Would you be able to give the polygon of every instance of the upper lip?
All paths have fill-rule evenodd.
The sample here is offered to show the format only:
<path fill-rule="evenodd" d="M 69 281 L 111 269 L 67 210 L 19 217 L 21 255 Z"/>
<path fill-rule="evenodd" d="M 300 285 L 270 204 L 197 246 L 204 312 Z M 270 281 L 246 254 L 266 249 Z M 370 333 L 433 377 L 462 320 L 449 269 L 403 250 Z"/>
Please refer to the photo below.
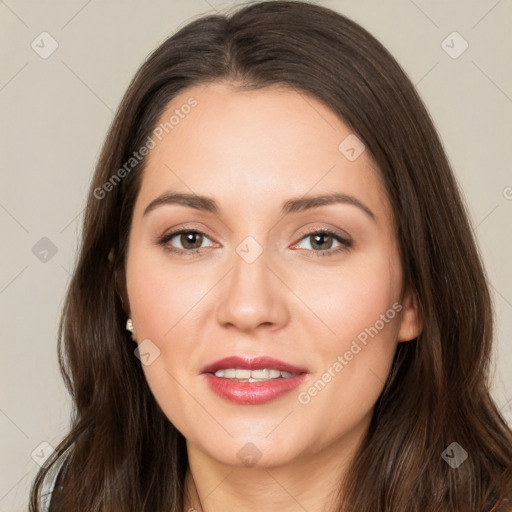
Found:
<path fill-rule="evenodd" d="M 279 360 L 271 357 L 265 356 L 254 357 L 252 358 L 245 356 L 229 356 L 206 365 L 201 369 L 201 373 L 214 373 L 220 369 L 229 369 L 229 368 L 254 370 L 261 369 L 274 369 L 291 373 L 307 373 L 308 370 Z"/>

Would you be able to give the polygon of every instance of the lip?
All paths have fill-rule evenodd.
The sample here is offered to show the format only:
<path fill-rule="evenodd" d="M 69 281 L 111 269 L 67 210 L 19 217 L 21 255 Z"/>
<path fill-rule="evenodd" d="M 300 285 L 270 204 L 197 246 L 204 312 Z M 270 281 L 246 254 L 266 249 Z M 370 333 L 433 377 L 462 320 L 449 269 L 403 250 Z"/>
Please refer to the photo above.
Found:
<path fill-rule="evenodd" d="M 200 372 L 205 375 L 206 381 L 211 390 L 219 396 L 231 402 L 242 405 L 254 405 L 266 403 L 287 393 L 299 386 L 308 376 L 309 372 L 307 369 L 298 367 L 270 357 L 264 356 L 252 358 L 235 356 L 231 356 L 216 361 L 204 367 Z M 243 382 L 217 377 L 213 374 L 218 370 L 224 368 L 231 368 L 255 370 L 260 369 L 275 369 L 291 373 L 298 373 L 295 377 L 271 379 L 267 381 L 253 382 Z"/>
<path fill-rule="evenodd" d="M 302 373 L 294 377 L 273 379 L 266 381 L 250 383 L 251 382 L 240 382 L 218 377 L 207 372 L 204 376 L 211 390 L 221 397 L 231 402 L 242 405 L 252 405 L 263 404 L 279 397 L 293 390 L 307 378 L 308 374 Z"/>
<path fill-rule="evenodd" d="M 201 369 L 201 373 L 214 373 L 220 369 L 232 368 L 253 370 L 262 369 L 274 369 L 291 373 L 309 373 L 306 368 L 301 368 L 268 356 L 262 356 L 251 358 L 244 356 L 231 356 L 216 361 L 207 365 Z"/>

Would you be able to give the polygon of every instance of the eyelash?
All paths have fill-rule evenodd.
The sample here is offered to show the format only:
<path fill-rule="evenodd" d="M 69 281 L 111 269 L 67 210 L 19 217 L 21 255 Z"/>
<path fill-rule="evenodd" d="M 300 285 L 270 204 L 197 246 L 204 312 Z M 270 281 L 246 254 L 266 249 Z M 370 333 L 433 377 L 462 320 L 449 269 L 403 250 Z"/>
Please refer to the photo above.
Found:
<path fill-rule="evenodd" d="M 206 234 L 199 230 L 184 228 L 163 236 L 157 241 L 158 245 L 163 246 L 164 250 L 173 253 L 192 257 L 201 255 L 207 248 L 199 248 L 190 250 L 178 249 L 172 246 L 168 245 L 170 240 L 183 233 L 197 233 L 209 238 Z M 314 254 L 314 257 L 318 257 L 329 256 L 340 253 L 347 250 L 352 247 L 352 241 L 344 238 L 332 231 L 328 230 L 318 230 L 305 233 L 298 242 L 306 238 L 313 235 L 330 235 L 342 245 L 334 249 L 330 249 L 325 251 L 316 251 L 312 249 L 306 249 Z"/>

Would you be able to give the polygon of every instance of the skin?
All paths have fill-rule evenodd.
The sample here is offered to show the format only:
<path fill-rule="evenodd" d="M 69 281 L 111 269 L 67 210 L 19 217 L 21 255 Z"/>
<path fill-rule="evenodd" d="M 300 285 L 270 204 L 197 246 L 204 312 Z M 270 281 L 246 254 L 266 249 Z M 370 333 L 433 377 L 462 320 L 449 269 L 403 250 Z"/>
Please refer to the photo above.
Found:
<path fill-rule="evenodd" d="M 150 152 L 132 217 L 127 259 L 125 291 L 138 342 L 147 339 L 161 352 L 152 363 L 143 367 L 150 389 L 167 417 L 186 438 L 190 468 L 187 475 L 185 512 L 191 509 L 222 512 L 276 510 L 315 512 L 329 510 L 333 493 L 368 428 L 375 403 L 383 388 L 397 344 L 415 338 L 421 330 L 416 297 L 402 288 L 403 280 L 392 211 L 379 175 L 367 150 L 351 162 L 337 147 L 352 131 L 325 105 L 313 97 L 285 87 L 240 92 L 225 82 L 188 88 L 173 100 L 161 118 L 163 123 L 192 96 L 199 102 Z M 199 371 L 207 363 L 234 354 L 251 356 L 268 355 L 310 370 L 307 380 L 298 388 L 264 405 L 239 405 L 213 394 Z M 371 326 L 396 303 L 403 308 L 306 404 L 299 402 L 298 393 L 307 391 L 349 348 L 358 335 Z M 334 204 L 281 216 L 281 204 L 288 199 L 333 192 L 352 195 L 374 212 L 375 220 L 352 204 Z M 218 215 L 175 204 L 161 205 L 144 216 L 144 210 L 156 197 L 169 190 L 213 197 L 220 207 Z M 200 245 L 205 251 L 193 257 L 167 252 L 157 239 L 182 227 L 198 231 L 197 244 L 177 235 L 166 244 L 187 252 Z M 235 250 L 250 234 L 264 250 L 254 262 L 248 263 Z M 334 238 L 317 239 L 307 233 L 325 229 L 353 240 L 353 247 L 334 253 L 341 244 Z M 255 465 L 247 468 L 236 454 L 250 441 L 262 454 Z M 194 481 L 202 504 L 196 498 Z M 331 255 L 314 256 L 330 250 Z"/>

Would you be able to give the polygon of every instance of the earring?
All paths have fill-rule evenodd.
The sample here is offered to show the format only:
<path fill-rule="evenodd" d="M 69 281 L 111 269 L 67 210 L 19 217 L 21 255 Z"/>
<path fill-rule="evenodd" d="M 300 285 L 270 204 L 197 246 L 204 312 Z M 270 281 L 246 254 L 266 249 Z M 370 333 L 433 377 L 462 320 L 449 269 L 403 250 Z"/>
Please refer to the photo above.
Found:
<path fill-rule="evenodd" d="M 135 330 L 132 320 L 129 318 L 128 317 L 126 324 L 126 329 L 132 333 L 131 338 L 132 336 L 132 340 L 136 341 Z"/>

